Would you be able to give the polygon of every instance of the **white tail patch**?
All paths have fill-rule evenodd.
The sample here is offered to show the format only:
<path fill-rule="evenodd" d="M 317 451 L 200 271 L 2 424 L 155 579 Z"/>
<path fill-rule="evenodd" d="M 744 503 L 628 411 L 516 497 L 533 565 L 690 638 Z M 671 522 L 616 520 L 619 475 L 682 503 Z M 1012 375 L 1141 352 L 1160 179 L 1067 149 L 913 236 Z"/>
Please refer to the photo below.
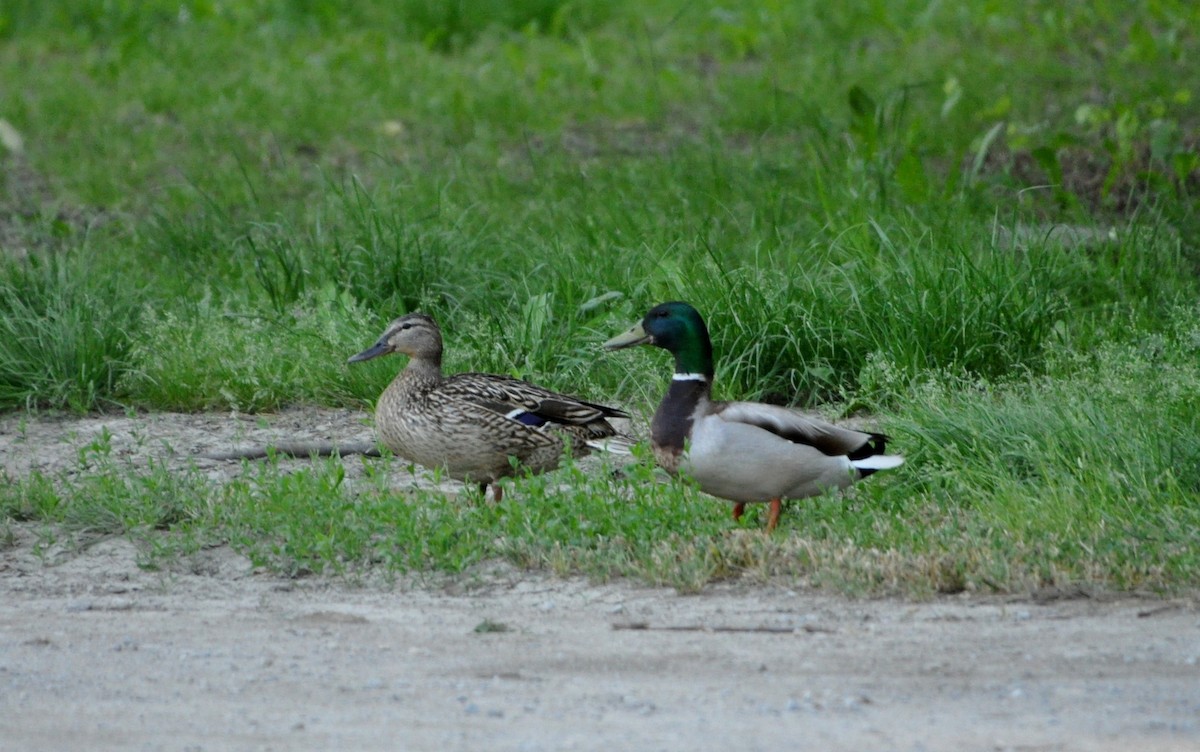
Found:
<path fill-rule="evenodd" d="M 869 457 L 850 461 L 851 466 L 860 470 L 882 470 L 891 469 L 899 466 L 904 463 L 904 457 L 897 455 L 877 455 Z"/>

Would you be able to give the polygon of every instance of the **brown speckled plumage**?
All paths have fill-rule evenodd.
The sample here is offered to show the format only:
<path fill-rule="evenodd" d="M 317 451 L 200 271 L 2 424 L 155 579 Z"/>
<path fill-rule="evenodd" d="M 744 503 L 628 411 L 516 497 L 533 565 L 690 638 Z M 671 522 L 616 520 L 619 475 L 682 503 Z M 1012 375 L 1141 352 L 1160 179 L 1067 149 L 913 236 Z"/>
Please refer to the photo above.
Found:
<path fill-rule="evenodd" d="M 429 468 L 444 468 L 449 477 L 485 487 L 492 483 L 497 500 L 502 492 L 495 482 L 500 478 L 513 475 L 519 467 L 538 473 L 557 468 L 569 439 L 573 456 L 588 454 L 588 442 L 614 436 L 616 431 L 606 418 L 628 416 L 620 410 L 559 394 L 519 379 L 485 373 L 463 373 L 446 377 L 441 373 L 442 339 L 437 323 L 425 314 L 411 313 L 394 320 L 373 347 L 350 358 L 352 363 L 395 352 L 410 355 L 409 363 L 382 393 L 375 408 L 376 429 L 382 443 L 398 456 Z"/>

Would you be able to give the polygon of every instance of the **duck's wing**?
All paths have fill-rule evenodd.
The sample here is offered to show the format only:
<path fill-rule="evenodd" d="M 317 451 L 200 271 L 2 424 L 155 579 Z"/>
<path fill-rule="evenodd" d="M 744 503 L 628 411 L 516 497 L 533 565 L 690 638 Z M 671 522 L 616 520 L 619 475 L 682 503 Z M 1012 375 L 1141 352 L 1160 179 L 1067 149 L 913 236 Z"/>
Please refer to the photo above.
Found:
<path fill-rule="evenodd" d="M 888 437 L 882 434 L 855 430 L 835 425 L 787 408 L 752 402 L 724 402 L 713 404 L 713 414 L 721 420 L 753 425 L 794 443 L 809 445 L 829 456 L 845 456 L 852 460 L 861 459 L 884 453 Z"/>
<path fill-rule="evenodd" d="M 607 427 L 605 435 L 612 435 L 612 430 L 605 419 L 611 417 L 627 418 L 628 414 L 618 409 L 561 394 L 522 380 L 493 374 L 463 373 L 448 378 L 439 385 L 439 390 L 456 398 L 466 400 L 529 426 L 539 427 L 549 423 L 571 426 Z"/>

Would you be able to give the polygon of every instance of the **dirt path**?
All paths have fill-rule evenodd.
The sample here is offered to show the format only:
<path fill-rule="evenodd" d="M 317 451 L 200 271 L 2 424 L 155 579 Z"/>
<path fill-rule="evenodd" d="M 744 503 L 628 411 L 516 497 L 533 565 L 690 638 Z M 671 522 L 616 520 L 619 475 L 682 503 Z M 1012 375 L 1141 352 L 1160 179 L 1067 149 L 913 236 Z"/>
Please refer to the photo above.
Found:
<path fill-rule="evenodd" d="M 227 548 L 208 551 L 185 570 L 164 575 L 139 570 L 131 543 L 109 539 L 51 566 L 33 552 L 34 528 L 17 525 L 15 544 L 0 551 L 0 750 L 218 750 L 231 749 L 308 750 L 1197 750 L 1200 744 L 1200 607 L 1194 599 L 1067 599 L 1045 603 L 951 598 L 932 602 L 864 601 L 773 588 L 717 587 L 695 597 L 623 583 L 601 585 L 493 568 L 454 586 L 414 583 L 356 588 L 319 579 L 287 581 L 255 571 Z M 20 440 L 13 421 L 0 421 L 0 464 L 12 475 L 53 455 L 17 456 L 32 436 L 63 435 L 64 455 L 97 428 L 89 423 L 25 426 Z M 229 419 L 183 416 L 215 445 Z M 153 431 L 157 437 L 173 419 L 156 415 Z M 238 435 L 272 430 L 256 421 Z M 114 453 L 127 441 L 112 426 Z M 361 427 L 360 415 L 337 418 Z"/>

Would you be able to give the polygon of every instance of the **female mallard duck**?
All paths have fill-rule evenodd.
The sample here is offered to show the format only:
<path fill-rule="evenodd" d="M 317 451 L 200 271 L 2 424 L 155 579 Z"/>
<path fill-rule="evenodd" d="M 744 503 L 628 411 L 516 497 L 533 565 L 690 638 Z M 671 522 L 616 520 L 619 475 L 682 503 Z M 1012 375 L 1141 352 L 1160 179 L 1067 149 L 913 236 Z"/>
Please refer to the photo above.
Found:
<path fill-rule="evenodd" d="M 843 488 L 875 471 L 900 466 L 903 457 L 884 454 L 887 436 L 839 427 L 786 408 L 751 402 L 724 402 L 711 400 L 711 383 L 714 372 L 711 340 L 702 317 L 691 305 L 681 302 L 668 302 L 652 308 L 638 325 L 605 343 L 606 349 L 618 349 L 645 343 L 666 349 L 675 356 L 675 371 L 672 382 L 651 422 L 652 447 L 657 463 L 673 475 L 682 469 L 704 492 L 735 502 L 733 517 L 739 520 L 747 502 L 770 502 L 767 530 L 773 530 L 778 523 L 782 500 L 809 497 L 833 488 Z"/>
<path fill-rule="evenodd" d="M 408 354 L 410 361 L 380 396 L 376 408 L 376 428 L 382 443 L 398 456 L 429 468 L 445 468 L 450 478 L 479 484 L 482 494 L 490 483 L 496 502 L 503 496 L 497 479 L 514 474 L 517 466 L 536 473 L 557 468 L 568 438 L 573 456 L 588 454 L 588 443 L 616 435 L 607 418 L 628 418 L 623 411 L 559 394 L 519 379 L 485 373 L 463 373 L 444 378 L 441 368 L 443 344 L 439 327 L 430 316 L 414 312 L 393 320 L 374 346 L 349 358 L 351 364 L 391 353 Z"/>

